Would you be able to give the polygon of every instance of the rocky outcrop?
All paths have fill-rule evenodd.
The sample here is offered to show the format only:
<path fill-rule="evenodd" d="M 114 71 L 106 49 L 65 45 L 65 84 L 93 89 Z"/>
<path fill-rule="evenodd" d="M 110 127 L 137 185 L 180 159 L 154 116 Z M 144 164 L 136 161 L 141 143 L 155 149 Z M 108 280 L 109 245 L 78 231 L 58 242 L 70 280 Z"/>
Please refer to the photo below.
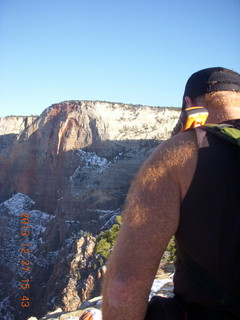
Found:
<path fill-rule="evenodd" d="M 53 216 L 38 210 L 31 210 L 34 205 L 34 201 L 25 195 L 18 193 L 13 197 L 1 204 L 0 205 L 0 240 L 1 244 L 0 251 L 1 264 L 0 273 L 1 284 L 0 289 L 0 309 L 1 319 L 6 319 L 11 320 L 17 318 L 17 315 L 21 314 L 21 310 L 20 306 L 22 297 L 27 296 L 26 292 L 31 282 L 31 271 L 35 258 L 33 253 L 42 241 L 41 236 L 45 229 L 47 223 Z"/>
<path fill-rule="evenodd" d="M 8 315 L 13 314 L 13 319 L 22 319 L 27 316 L 34 315 L 38 317 L 59 306 L 65 311 L 73 311 L 84 301 L 100 293 L 99 269 L 102 265 L 93 255 L 95 240 L 89 233 L 96 235 L 102 230 L 109 228 L 112 224 L 116 215 L 120 213 L 131 181 L 141 165 L 159 143 L 169 137 L 179 115 L 179 111 L 174 109 L 127 105 L 114 103 L 83 101 L 71 101 L 53 105 L 45 110 L 40 117 L 34 119 L 25 125 L 20 133 L 8 133 L 16 135 L 0 152 L 0 213 L 3 248 L 0 254 L 1 259 L 2 285 L 0 296 L 2 302 L 0 309 Z M 24 259 L 20 258 L 22 240 L 20 216 L 24 212 L 31 214 L 31 235 L 27 239 L 31 252 L 25 254 Z M 31 283 L 28 294 L 31 298 L 31 308 L 16 308 L 16 302 L 19 307 L 19 295 L 23 293 L 20 281 L 29 279 Z M 31 262 L 31 271 L 23 277 L 19 265 L 22 260 Z M 25 314 L 21 318 L 16 315 Z M 6 130 L 2 137 L 8 134 Z"/>
<path fill-rule="evenodd" d="M 19 193 L 8 200 L 0 204 L 1 264 L 0 279 L 1 277 L 0 300 L 0 309 L 1 319 L 7 320 L 20 319 L 24 319 L 33 314 L 39 316 L 59 305 L 64 312 L 76 310 L 82 303 L 100 292 L 102 260 L 94 255 L 95 244 L 96 242 L 95 238 L 85 232 L 78 230 L 66 236 L 60 249 L 54 249 L 54 243 L 49 242 L 45 234 L 46 227 L 50 220 L 54 220 L 53 216 L 38 210 L 31 210 L 35 203 L 28 196 Z"/>
<path fill-rule="evenodd" d="M 101 268 L 100 261 L 94 256 L 95 243 L 96 239 L 91 236 L 80 232 L 78 234 L 74 234 L 67 239 L 65 244 L 59 251 L 51 252 L 51 254 L 43 254 L 44 259 L 37 259 L 32 272 L 33 276 L 37 274 L 45 275 L 39 278 L 35 278 L 30 291 L 30 295 L 38 302 L 31 310 L 32 314 L 39 315 L 39 309 L 43 311 L 51 310 L 53 307 L 60 306 L 64 312 L 76 310 L 82 303 L 95 295 L 99 294 L 100 290 L 101 279 L 99 271 Z M 53 263 L 48 263 L 50 258 Z M 49 280 L 46 282 L 46 278 Z"/>

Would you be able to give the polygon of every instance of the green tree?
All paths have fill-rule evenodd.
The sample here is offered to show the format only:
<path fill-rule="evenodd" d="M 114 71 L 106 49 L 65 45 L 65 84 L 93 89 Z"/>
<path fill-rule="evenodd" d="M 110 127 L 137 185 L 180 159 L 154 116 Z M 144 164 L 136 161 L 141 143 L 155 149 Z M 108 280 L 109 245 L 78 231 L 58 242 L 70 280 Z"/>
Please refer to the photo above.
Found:
<path fill-rule="evenodd" d="M 111 245 L 107 240 L 106 238 L 101 238 L 98 242 L 96 248 L 96 253 L 100 254 L 103 258 L 107 259 L 110 253 Z"/>
<path fill-rule="evenodd" d="M 104 232 L 101 233 L 97 239 L 97 243 L 95 251 L 96 253 L 101 255 L 103 258 L 108 259 L 109 256 L 116 242 L 116 240 L 120 230 L 120 226 L 122 222 L 122 220 L 121 216 L 117 216 L 115 220 L 116 223 L 108 230 Z"/>

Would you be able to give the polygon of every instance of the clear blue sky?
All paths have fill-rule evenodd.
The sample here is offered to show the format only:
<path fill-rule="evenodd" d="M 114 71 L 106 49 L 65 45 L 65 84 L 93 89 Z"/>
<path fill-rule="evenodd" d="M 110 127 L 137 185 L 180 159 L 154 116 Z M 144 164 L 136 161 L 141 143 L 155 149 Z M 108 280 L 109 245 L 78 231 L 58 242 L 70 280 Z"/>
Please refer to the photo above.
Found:
<path fill-rule="evenodd" d="M 205 67 L 222 66 L 240 72 L 240 0 L 234 0 L 37 0 L 0 0 L 0 117 L 8 115 L 24 115 L 39 114 L 50 105 L 66 100 L 99 100 L 157 106 L 181 106 L 182 95 L 186 80 L 194 72 Z"/>

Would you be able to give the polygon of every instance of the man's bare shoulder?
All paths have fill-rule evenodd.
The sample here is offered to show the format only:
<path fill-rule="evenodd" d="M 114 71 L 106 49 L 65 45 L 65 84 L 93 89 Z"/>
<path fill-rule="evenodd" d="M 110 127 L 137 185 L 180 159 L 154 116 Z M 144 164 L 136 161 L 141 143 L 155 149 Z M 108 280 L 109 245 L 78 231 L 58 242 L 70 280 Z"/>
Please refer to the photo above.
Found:
<path fill-rule="evenodd" d="M 162 168 L 168 168 L 172 170 L 183 168 L 186 164 L 186 162 L 190 161 L 197 157 L 197 141 L 195 132 L 192 130 L 176 135 L 165 141 L 159 144 L 159 145 L 155 150 L 145 162 L 143 166 L 143 170 L 149 167 Z"/>
<path fill-rule="evenodd" d="M 156 180 L 158 176 L 162 180 L 162 176 L 167 176 L 170 182 L 170 179 L 176 183 L 180 185 L 181 190 L 182 198 L 184 197 L 189 186 L 191 182 L 195 171 L 197 160 L 197 156 L 198 152 L 196 135 L 193 129 L 189 131 L 176 135 L 165 141 L 160 144 L 146 161 L 143 166 L 140 172 L 140 176 L 144 177 L 146 180 L 148 176 L 153 182 L 152 176 L 154 176 Z"/>
<path fill-rule="evenodd" d="M 197 143 L 195 131 L 191 130 L 183 133 L 178 134 L 163 142 L 157 147 L 155 152 L 157 157 L 159 157 L 166 160 L 168 159 L 178 163 L 179 164 L 183 163 L 187 157 L 190 157 L 196 152 L 197 148 Z"/>

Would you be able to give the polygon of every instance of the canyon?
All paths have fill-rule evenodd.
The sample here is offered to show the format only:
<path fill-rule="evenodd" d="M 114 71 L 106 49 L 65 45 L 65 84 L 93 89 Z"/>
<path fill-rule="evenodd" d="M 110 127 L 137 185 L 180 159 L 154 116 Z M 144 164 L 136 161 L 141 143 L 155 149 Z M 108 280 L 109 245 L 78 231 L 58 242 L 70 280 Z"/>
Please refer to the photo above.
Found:
<path fill-rule="evenodd" d="M 67 312 L 76 310 L 81 303 L 100 293 L 102 260 L 94 254 L 96 239 L 99 233 L 110 228 L 113 224 L 117 215 L 121 214 L 125 198 L 132 180 L 146 158 L 152 153 L 156 146 L 170 136 L 179 116 L 180 112 L 178 108 L 154 107 L 95 101 L 65 101 L 51 106 L 43 111 L 42 115 L 35 117 L 12 117 L 0 118 L 0 191 L 1 269 L 0 312 L 4 319 L 26 319 L 30 316 L 40 317 L 57 307 Z M 22 307 L 21 302 L 29 302 L 21 300 L 23 296 L 28 297 L 30 302 L 29 307 Z M 29 262 L 29 267 L 21 268 Z"/>

